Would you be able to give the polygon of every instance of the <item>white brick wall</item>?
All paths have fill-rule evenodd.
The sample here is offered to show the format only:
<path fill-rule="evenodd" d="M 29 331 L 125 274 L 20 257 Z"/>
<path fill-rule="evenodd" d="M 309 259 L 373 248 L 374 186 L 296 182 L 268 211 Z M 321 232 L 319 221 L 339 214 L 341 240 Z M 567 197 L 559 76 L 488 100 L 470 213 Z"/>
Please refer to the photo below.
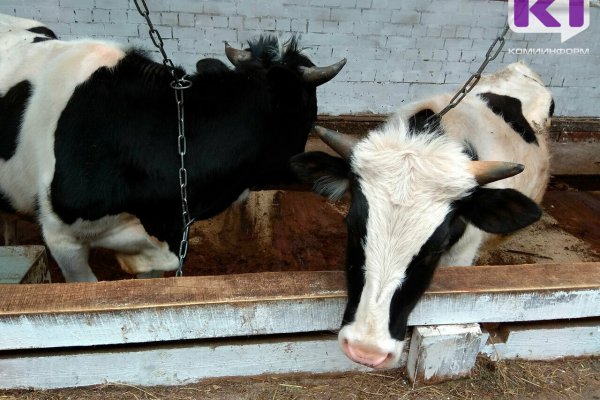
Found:
<path fill-rule="evenodd" d="M 225 60 L 223 50 L 224 39 L 240 47 L 249 39 L 265 31 L 288 36 L 293 31 L 301 34 L 301 44 L 313 61 L 320 65 L 332 63 L 343 57 L 348 57 L 348 64 L 338 78 L 319 89 L 319 112 L 329 114 L 372 113 L 389 113 L 404 102 L 442 91 L 453 91 L 478 68 L 488 47 L 503 25 L 507 11 L 506 2 L 483 0 L 271 0 L 147 0 L 152 19 L 164 38 L 167 49 L 175 63 L 191 69 L 199 58 L 214 57 Z M 498 59 L 489 65 L 489 72 L 520 58 L 531 64 L 551 87 L 555 97 L 558 115 L 581 116 L 600 116 L 600 1 L 592 0 L 590 29 L 561 45 L 559 35 L 510 33 L 504 50 Z M 152 50 L 146 26 L 135 8 L 133 0 L 1 0 L 0 12 L 44 21 L 64 39 L 88 36 L 108 38 Z M 563 55 L 518 55 L 509 53 L 509 48 L 589 48 L 590 54 L 585 56 Z"/>

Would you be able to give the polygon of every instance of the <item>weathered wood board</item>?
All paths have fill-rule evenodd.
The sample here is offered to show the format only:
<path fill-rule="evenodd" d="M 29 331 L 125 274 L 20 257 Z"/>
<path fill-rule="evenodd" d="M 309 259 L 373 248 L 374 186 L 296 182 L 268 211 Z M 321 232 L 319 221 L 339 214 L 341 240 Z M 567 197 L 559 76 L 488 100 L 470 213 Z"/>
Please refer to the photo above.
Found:
<path fill-rule="evenodd" d="M 78 349 L 59 352 L 42 352 L 5 355 L 0 353 L 0 389 L 17 388 L 27 388 L 46 389 L 114 383 L 149 386 L 164 385 L 181 385 L 196 382 L 205 378 L 231 376 L 251 376 L 265 374 L 302 372 L 306 371 L 319 372 L 363 371 L 368 369 L 350 361 L 339 349 L 335 334 L 302 337 L 253 338 L 222 341 L 214 340 L 177 343 L 162 345 L 100 349 Z"/>
<path fill-rule="evenodd" d="M 514 359 L 539 360 L 550 360 L 565 357 L 600 356 L 600 319 L 593 319 L 589 320 L 577 320 L 542 322 L 522 324 L 502 324 L 499 330 L 490 332 L 486 343 L 481 352 L 493 360 Z"/>
<path fill-rule="evenodd" d="M 120 344 L 297 332 L 330 331 L 339 329 L 345 303 L 344 276 L 342 272 L 291 272 L 286 274 L 268 273 L 227 276 L 192 277 L 68 284 L 28 285 L 5 285 L 0 292 L 0 350 Z M 545 264 L 505 266 L 445 267 L 438 270 L 430 287 L 409 318 L 410 326 L 516 321 L 529 321 L 600 316 L 600 263 L 579 263 L 575 264 Z"/>
<path fill-rule="evenodd" d="M 344 300 L 342 273 L 295 273 L 289 274 L 265 273 L 223 276 L 191 277 L 67 284 L 33 285 L 6 285 L 0 293 L 0 333 L 0 350 L 98 345 L 195 339 L 330 330 L 339 328 Z"/>
<path fill-rule="evenodd" d="M 0 246 L 0 284 L 37 283 L 44 283 L 50 281 L 46 252 L 44 246 L 32 245 L 34 246 Z"/>
<path fill-rule="evenodd" d="M 550 142 L 550 151 L 552 156 L 551 173 L 554 175 L 600 175 L 600 141 L 595 142 Z"/>

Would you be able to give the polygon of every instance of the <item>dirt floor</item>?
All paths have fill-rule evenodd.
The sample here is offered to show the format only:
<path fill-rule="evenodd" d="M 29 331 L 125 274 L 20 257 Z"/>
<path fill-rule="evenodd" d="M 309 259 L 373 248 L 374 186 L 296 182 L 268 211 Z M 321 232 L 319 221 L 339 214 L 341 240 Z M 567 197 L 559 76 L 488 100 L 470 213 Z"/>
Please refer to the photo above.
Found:
<path fill-rule="evenodd" d="M 398 370 L 366 373 L 309 375 L 304 374 L 243 378 L 215 379 L 196 384 L 176 387 L 140 387 L 118 384 L 110 384 L 93 387 L 44 391 L 0 391 L 0 400 L 24 399 L 65 400 L 69 399 L 94 400 L 150 399 L 181 400 L 195 399 L 234 400 L 281 400 L 286 399 L 305 400 L 350 400 L 395 399 L 444 400 L 465 399 L 482 400 L 523 399 L 552 400 L 575 399 L 600 400 L 600 359 L 565 360 L 558 362 L 531 362 L 517 361 L 492 363 L 481 357 L 471 377 L 427 386 L 415 386 L 408 382 L 404 373 Z"/>
<path fill-rule="evenodd" d="M 232 208 L 212 220 L 196 222 L 192 227 L 190 237 L 190 248 L 184 271 L 184 275 L 208 275 L 253 272 L 310 270 L 343 270 L 346 236 L 343 218 L 348 202 L 331 203 L 309 192 L 264 191 L 252 193 L 245 206 Z M 551 263 L 600 261 L 600 191 L 549 190 L 543 202 L 545 212 L 541 221 L 503 240 L 499 246 L 483 251 L 477 261 L 477 265 L 504 265 L 530 263 Z M 134 277 L 120 269 L 112 252 L 95 248 L 91 253 L 90 263 L 99 280 L 130 279 Z M 36 224 L 31 222 L 20 220 L 16 223 L 19 244 L 44 244 Z M 64 282 L 63 278 L 55 262 L 50 257 L 50 269 L 53 282 Z"/>

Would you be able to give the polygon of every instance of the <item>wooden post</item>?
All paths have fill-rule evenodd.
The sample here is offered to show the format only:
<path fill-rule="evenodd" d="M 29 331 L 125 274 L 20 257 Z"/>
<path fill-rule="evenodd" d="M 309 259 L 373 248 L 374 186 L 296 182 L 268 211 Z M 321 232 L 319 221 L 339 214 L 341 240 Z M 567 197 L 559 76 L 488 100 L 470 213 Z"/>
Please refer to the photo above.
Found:
<path fill-rule="evenodd" d="M 467 376 L 475 365 L 476 358 L 481 346 L 482 332 L 478 324 L 467 324 L 463 325 L 414 326 L 409 353 L 407 367 L 409 379 L 413 382 L 428 384 L 450 379 Z"/>

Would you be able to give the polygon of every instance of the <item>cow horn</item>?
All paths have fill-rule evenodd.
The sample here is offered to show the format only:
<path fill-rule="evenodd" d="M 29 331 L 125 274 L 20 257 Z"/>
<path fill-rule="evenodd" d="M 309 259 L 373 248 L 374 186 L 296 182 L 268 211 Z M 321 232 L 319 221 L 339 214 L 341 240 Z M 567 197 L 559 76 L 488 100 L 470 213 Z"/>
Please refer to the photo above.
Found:
<path fill-rule="evenodd" d="M 524 169 L 524 165 L 516 163 L 499 161 L 471 161 L 469 169 L 474 176 L 478 184 L 482 185 L 507 178 L 521 173 Z"/>
<path fill-rule="evenodd" d="M 359 139 L 348 135 L 342 134 L 336 131 L 331 130 L 320 126 L 315 126 L 314 129 L 323 142 L 345 159 L 349 159 L 352 153 L 354 147 L 359 141 Z"/>
<path fill-rule="evenodd" d="M 302 76 L 304 81 L 313 85 L 318 86 L 323 84 L 334 78 L 341 70 L 345 65 L 347 60 L 344 58 L 338 62 L 329 66 L 323 67 L 299 67 Z"/>
<path fill-rule="evenodd" d="M 248 61 L 253 57 L 250 51 L 236 49 L 229 45 L 229 43 L 225 41 L 225 53 L 228 59 L 234 66 L 238 66 L 238 64 L 245 61 Z"/>

